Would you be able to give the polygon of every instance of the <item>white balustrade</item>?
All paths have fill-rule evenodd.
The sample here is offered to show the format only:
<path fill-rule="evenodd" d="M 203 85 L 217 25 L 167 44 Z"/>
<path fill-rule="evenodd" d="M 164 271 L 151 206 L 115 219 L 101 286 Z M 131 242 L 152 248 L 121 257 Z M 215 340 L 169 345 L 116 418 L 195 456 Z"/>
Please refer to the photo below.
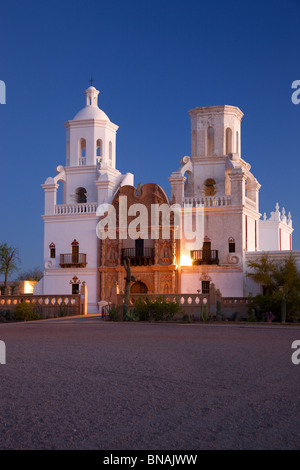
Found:
<path fill-rule="evenodd" d="M 229 195 L 219 195 L 221 196 L 216 196 L 184 197 L 183 199 L 183 203 L 185 206 L 194 207 L 209 207 L 230 206 L 231 204 L 231 196 Z"/>
<path fill-rule="evenodd" d="M 70 214 L 91 213 L 95 213 L 97 210 L 98 204 L 96 203 L 82 203 L 80 204 L 60 204 L 55 206 L 55 214 L 58 215 Z"/>

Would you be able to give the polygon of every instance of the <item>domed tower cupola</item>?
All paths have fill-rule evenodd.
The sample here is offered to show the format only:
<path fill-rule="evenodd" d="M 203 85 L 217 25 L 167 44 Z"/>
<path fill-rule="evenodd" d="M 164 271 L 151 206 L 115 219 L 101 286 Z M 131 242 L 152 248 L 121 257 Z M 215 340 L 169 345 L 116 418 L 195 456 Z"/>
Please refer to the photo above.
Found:
<path fill-rule="evenodd" d="M 98 107 L 98 98 L 99 92 L 95 87 L 91 86 L 86 90 L 85 89 L 86 101 L 86 106 L 89 106 Z"/>
<path fill-rule="evenodd" d="M 65 123 L 66 131 L 66 166 L 97 166 L 99 169 L 105 167 L 116 168 L 116 133 L 119 127 L 112 123 L 106 113 L 98 107 L 98 99 L 99 91 L 93 86 L 90 87 L 84 91 L 86 100 L 85 106 L 75 115 L 73 119 Z"/>

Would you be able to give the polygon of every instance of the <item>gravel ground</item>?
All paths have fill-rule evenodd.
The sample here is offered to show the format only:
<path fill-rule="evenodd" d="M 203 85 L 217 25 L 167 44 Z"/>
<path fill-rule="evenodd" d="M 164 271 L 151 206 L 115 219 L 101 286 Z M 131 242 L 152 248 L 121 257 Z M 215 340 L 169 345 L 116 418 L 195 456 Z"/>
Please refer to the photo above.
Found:
<path fill-rule="evenodd" d="M 300 327 L 267 325 L 263 326 L 180 324 L 115 323 L 103 322 L 97 317 L 87 317 L 0 325 L 0 339 L 6 342 L 6 365 L 0 365 L 1 388 L 0 411 L 1 420 L 0 435 L 0 449 L 70 449 L 139 450 L 266 449 L 300 449 L 300 420 L 299 401 L 300 367 L 291 362 L 291 343 L 300 337 Z"/>

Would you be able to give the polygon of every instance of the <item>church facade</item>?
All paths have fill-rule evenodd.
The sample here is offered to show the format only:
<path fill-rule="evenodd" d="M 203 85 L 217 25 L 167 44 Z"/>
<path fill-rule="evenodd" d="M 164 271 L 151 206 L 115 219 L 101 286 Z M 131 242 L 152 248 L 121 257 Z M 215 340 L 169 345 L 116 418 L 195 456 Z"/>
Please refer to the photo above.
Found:
<path fill-rule="evenodd" d="M 277 205 L 269 218 L 259 212 L 259 198 L 260 184 L 252 173 L 250 164 L 241 157 L 241 122 L 243 114 L 240 108 L 228 105 L 196 108 L 189 112 L 191 120 L 191 155 L 181 159 L 179 168 L 170 175 L 170 197 L 154 181 L 135 188 L 133 173 L 121 174 L 116 167 L 116 137 L 118 128 L 98 106 L 98 90 L 92 86 L 85 90 L 85 105 L 72 120 L 66 122 L 66 165 L 58 165 L 55 176 L 47 178 L 43 185 L 45 202 L 44 215 L 44 277 L 36 287 L 36 291 L 47 295 L 78 293 L 82 282 L 86 283 L 88 291 L 88 313 L 98 313 L 98 305 L 110 302 L 113 286 L 117 285 L 120 292 L 124 290 L 124 259 L 130 259 L 133 274 L 136 280 L 132 285 L 132 292 L 161 294 L 178 293 L 208 293 L 212 284 L 226 297 L 243 297 L 258 290 L 259 286 L 251 285 L 246 275 L 247 261 L 267 251 L 277 256 L 292 251 L 292 217 Z M 107 215 L 109 206 L 116 211 L 114 236 L 99 234 L 99 224 Z M 124 235 L 124 222 L 119 217 L 121 201 L 126 201 L 126 227 L 135 226 L 134 236 Z M 195 221 L 200 220 L 192 239 L 179 226 L 185 218 L 195 225 Z M 152 213 L 153 207 L 164 208 L 169 212 L 168 222 L 160 214 L 153 222 Z M 141 227 L 137 217 L 145 207 L 147 227 Z M 62 190 L 62 201 L 57 199 L 60 186 Z M 166 224 L 169 230 L 163 231 Z"/>

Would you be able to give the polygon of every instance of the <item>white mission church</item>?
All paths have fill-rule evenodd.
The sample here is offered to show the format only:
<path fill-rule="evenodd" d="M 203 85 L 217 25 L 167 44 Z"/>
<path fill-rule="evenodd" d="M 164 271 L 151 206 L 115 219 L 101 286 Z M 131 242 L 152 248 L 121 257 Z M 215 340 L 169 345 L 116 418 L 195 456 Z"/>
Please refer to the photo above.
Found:
<path fill-rule="evenodd" d="M 121 174 L 116 167 L 116 137 L 118 128 L 98 106 L 99 91 L 91 85 L 85 92 L 85 106 L 70 120 L 65 123 L 66 133 L 66 165 L 58 165 L 56 176 L 48 177 L 43 185 L 45 201 L 44 215 L 44 277 L 35 287 L 35 293 L 50 295 L 56 294 L 60 295 L 78 292 L 82 282 L 86 282 L 88 293 L 88 314 L 98 313 L 99 302 L 110 301 L 110 290 L 113 283 L 118 283 L 121 293 L 124 288 L 124 269 L 121 262 L 128 256 L 139 281 L 133 287 L 133 292 L 154 293 L 187 293 L 208 292 L 212 282 L 224 297 L 245 297 L 251 292 L 255 295 L 260 288 L 246 277 L 247 261 L 268 251 L 275 259 L 292 250 L 292 224 L 291 215 L 277 205 L 268 217 L 259 213 L 259 196 L 260 184 L 252 173 L 250 164 L 243 160 L 241 149 L 241 122 L 243 114 L 239 108 L 227 105 L 195 108 L 189 112 L 191 120 L 191 156 L 183 156 L 179 168 L 170 175 L 170 199 L 157 184 L 147 184 L 140 188 L 134 188 L 134 177 L 132 173 Z M 203 238 L 191 248 L 184 239 L 175 241 L 171 234 L 170 240 L 117 240 L 115 245 L 102 243 L 95 232 L 98 222 L 97 207 L 104 202 L 117 204 L 120 194 L 132 195 L 133 200 L 161 201 L 192 209 L 202 206 L 204 217 Z M 58 188 L 62 184 L 62 203 L 57 203 Z M 300 253 L 295 253 L 300 260 Z"/>

